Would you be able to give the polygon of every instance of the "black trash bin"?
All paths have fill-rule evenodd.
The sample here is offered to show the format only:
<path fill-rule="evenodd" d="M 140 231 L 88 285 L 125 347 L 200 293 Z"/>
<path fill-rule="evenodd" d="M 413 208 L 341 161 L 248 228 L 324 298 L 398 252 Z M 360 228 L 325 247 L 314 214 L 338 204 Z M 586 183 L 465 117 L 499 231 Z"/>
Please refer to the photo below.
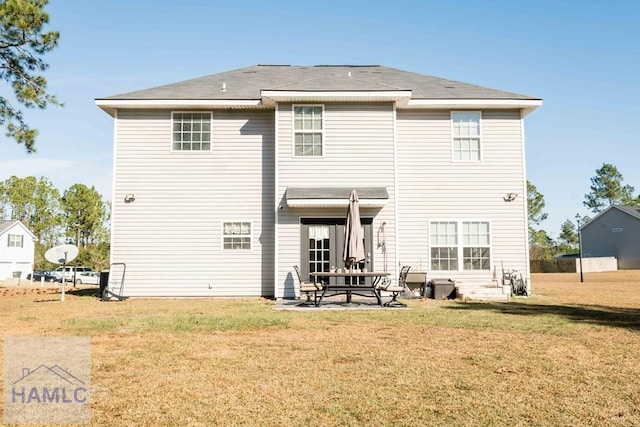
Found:
<path fill-rule="evenodd" d="M 453 280 L 449 279 L 432 279 L 429 283 L 432 290 L 434 299 L 450 299 L 456 297 L 455 288 L 455 284 Z"/>
<path fill-rule="evenodd" d="M 104 294 L 104 290 L 107 288 L 109 279 L 109 270 L 105 270 L 107 271 L 101 271 L 100 273 L 99 286 L 99 294 L 101 298 Z"/>

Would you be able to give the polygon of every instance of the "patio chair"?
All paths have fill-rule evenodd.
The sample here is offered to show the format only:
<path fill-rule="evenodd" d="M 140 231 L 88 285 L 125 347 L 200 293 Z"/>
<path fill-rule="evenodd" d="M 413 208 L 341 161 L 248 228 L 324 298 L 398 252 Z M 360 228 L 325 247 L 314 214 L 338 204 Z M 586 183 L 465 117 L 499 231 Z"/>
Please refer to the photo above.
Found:
<path fill-rule="evenodd" d="M 299 285 L 300 293 L 305 293 L 307 297 L 306 303 L 312 303 L 315 305 L 317 301 L 318 293 L 323 290 L 324 286 L 325 285 L 321 282 L 302 281 L 301 274 L 298 265 L 293 266 L 297 276 Z M 313 292 L 313 300 L 310 298 Z"/>
<path fill-rule="evenodd" d="M 407 287 L 406 282 L 406 278 L 411 266 L 402 266 L 398 279 L 398 283 L 394 285 L 392 281 L 387 279 L 377 288 L 381 291 L 391 292 L 392 296 L 391 300 L 384 303 L 383 306 L 388 307 L 396 306 L 399 307 L 405 307 L 407 305 L 397 300 L 397 298 L 405 289 Z"/>

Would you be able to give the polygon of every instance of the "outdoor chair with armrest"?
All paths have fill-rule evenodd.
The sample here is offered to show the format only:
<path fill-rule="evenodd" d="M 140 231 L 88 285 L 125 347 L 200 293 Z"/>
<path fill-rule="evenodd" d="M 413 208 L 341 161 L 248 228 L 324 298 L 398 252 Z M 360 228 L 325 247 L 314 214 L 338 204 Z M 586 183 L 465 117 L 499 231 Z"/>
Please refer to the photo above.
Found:
<path fill-rule="evenodd" d="M 405 307 L 407 305 L 397 300 L 397 297 L 405 290 L 406 286 L 406 278 L 411 266 L 403 266 L 401 269 L 397 284 L 395 286 L 391 280 L 385 278 L 378 287 L 378 290 L 381 291 L 391 292 L 392 296 L 391 300 L 384 303 L 383 306 L 388 307 L 396 306 L 397 307 Z"/>
<path fill-rule="evenodd" d="M 313 303 L 315 306 L 318 296 L 318 292 L 322 291 L 325 285 L 321 282 L 302 281 L 301 274 L 298 265 L 293 266 L 297 276 L 299 285 L 300 293 L 305 293 L 307 297 L 306 303 Z M 313 300 L 310 298 L 313 292 Z"/>

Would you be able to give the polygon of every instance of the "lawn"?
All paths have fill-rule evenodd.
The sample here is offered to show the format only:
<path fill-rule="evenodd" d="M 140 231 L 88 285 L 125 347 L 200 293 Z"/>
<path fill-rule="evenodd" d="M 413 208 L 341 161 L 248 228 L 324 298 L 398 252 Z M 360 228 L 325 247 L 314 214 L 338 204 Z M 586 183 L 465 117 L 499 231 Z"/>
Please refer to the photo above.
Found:
<path fill-rule="evenodd" d="M 132 299 L 121 302 L 100 302 L 88 293 L 68 293 L 63 304 L 56 292 L 3 292 L 0 288 L 0 320 L 4 336 L 90 336 L 92 357 L 92 424 L 102 426 L 314 425 L 557 426 L 640 426 L 640 271 L 586 274 L 582 284 L 577 274 L 537 274 L 532 279 L 534 296 L 501 303 L 408 300 L 409 310 L 288 312 L 273 310 L 274 301 L 263 299 Z"/>

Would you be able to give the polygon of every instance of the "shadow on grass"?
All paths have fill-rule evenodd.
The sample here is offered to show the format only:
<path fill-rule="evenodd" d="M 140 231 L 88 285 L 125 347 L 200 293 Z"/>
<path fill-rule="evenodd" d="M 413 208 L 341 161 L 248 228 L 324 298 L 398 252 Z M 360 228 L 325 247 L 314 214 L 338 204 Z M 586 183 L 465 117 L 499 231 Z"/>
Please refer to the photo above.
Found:
<path fill-rule="evenodd" d="M 612 327 L 624 328 L 632 330 L 640 330 L 640 309 L 601 306 L 599 305 L 577 305 L 573 306 L 565 305 L 551 305 L 512 302 L 508 303 L 461 303 L 447 308 L 454 310 L 489 310 L 507 315 L 528 316 L 544 316 L 551 315 L 560 316 L 573 322 L 582 323 Z"/>
<path fill-rule="evenodd" d="M 99 288 L 95 287 L 97 288 L 82 288 L 67 290 L 66 293 L 76 296 L 81 297 L 95 297 L 95 298 L 99 297 Z"/>

